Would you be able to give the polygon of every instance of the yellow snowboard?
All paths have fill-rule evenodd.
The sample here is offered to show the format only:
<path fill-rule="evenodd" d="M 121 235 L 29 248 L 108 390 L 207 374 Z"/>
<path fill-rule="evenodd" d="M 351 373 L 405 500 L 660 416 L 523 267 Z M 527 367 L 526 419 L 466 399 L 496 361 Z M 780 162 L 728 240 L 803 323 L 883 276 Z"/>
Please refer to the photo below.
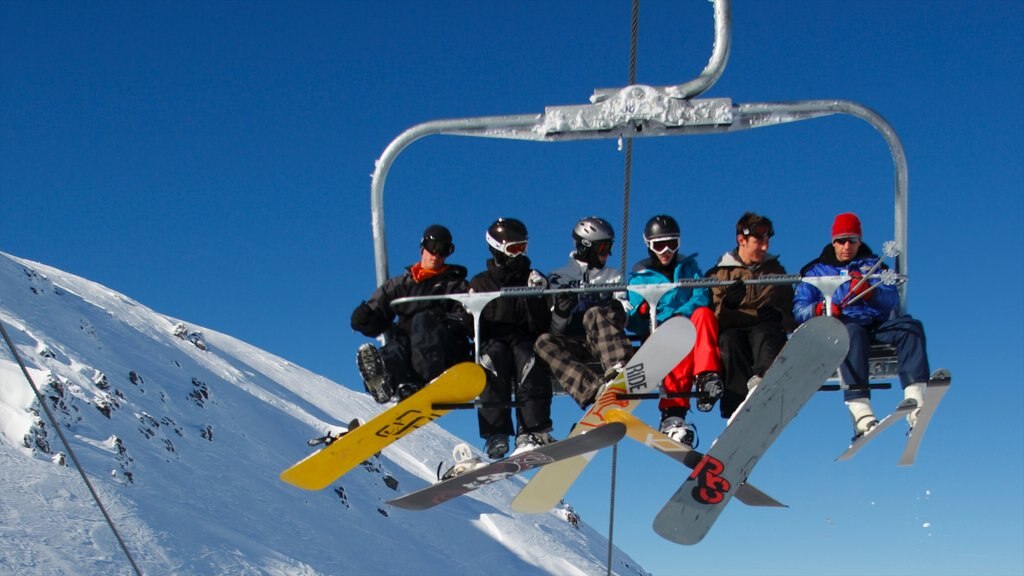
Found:
<path fill-rule="evenodd" d="M 307 490 L 320 490 L 396 440 L 444 415 L 448 410 L 433 409 L 433 404 L 469 402 L 476 398 L 484 388 L 486 381 L 483 370 L 475 363 L 465 362 L 451 367 L 416 393 L 282 472 L 279 477 L 282 481 Z"/>

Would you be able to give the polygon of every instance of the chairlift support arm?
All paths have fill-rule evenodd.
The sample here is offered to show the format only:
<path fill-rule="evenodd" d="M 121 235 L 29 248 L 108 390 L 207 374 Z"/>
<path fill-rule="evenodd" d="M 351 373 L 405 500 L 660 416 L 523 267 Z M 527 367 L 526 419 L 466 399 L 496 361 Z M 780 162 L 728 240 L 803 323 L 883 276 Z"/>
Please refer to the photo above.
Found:
<path fill-rule="evenodd" d="M 715 0 L 715 46 L 708 65 L 698 78 L 679 85 L 658 87 L 637 84 L 618 89 L 596 90 L 591 104 L 547 107 L 542 114 L 507 115 L 429 121 L 409 128 L 390 143 L 376 162 L 371 184 L 371 210 L 377 285 L 383 283 L 389 276 L 383 203 L 383 194 L 388 172 L 399 154 L 415 141 L 431 135 L 448 135 L 511 139 L 544 142 L 726 133 L 842 114 L 861 119 L 876 129 L 888 145 L 894 166 L 894 238 L 901 252 L 894 265 L 897 273 L 904 276 L 908 273 L 907 215 L 908 175 L 906 156 L 902 144 L 891 125 L 876 112 L 858 103 L 844 100 L 816 100 L 787 102 L 734 104 L 730 98 L 692 99 L 706 90 L 719 78 L 727 61 L 731 40 L 731 14 L 729 0 Z M 906 282 L 900 286 L 900 312 L 906 312 L 907 286 Z"/>

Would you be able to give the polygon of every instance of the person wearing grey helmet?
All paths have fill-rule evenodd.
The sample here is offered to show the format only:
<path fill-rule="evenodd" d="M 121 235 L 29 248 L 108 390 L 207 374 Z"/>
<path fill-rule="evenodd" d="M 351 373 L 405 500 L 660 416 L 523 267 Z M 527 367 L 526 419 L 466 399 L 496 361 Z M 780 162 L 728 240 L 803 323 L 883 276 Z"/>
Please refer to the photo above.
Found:
<path fill-rule="evenodd" d="M 549 368 L 564 390 L 584 409 L 591 404 L 602 387 L 624 367 L 635 351 L 624 331 L 627 318 L 625 310 L 625 292 L 558 293 L 553 299 L 550 332 L 540 335 L 534 346 L 537 355 Z M 623 283 L 623 275 L 618 269 L 606 266 L 614 241 L 614 229 L 605 219 L 591 216 L 579 220 L 572 231 L 574 247 L 566 264 L 549 275 L 550 288 L 573 288 Z"/>

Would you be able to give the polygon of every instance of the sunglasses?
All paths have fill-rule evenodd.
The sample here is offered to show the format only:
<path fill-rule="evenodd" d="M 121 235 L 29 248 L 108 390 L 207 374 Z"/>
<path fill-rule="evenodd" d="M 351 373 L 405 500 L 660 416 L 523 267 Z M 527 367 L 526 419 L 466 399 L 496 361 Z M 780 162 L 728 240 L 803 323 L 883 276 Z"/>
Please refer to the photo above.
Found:
<path fill-rule="evenodd" d="M 432 238 L 423 239 L 422 247 L 435 256 L 442 257 L 446 257 L 450 255 L 454 252 L 455 248 L 454 244 L 446 241 Z"/>
<path fill-rule="evenodd" d="M 745 228 L 742 230 L 743 236 L 752 236 L 762 240 L 766 240 L 774 236 L 773 226 L 769 223 L 761 222 Z"/>
<path fill-rule="evenodd" d="M 844 237 L 833 240 L 833 243 L 844 245 L 848 243 L 852 243 L 856 244 L 860 242 L 860 239 L 857 237 Z"/>
<path fill-rule="evenodd" d="M 528 241 L 520 241 L 518 242 L 503 243 L 499 249 L 499 251 L 508 256 L 515 258 L 526 253 Z"/>
<path fill-rule="evenodd" d="M 670 237 L 666 238 L 652 239 L 647 241 L 647 244 L 650 250 L 656 254 L 662 254 L 666 252 L 675 253 L 679 248 L 680 242 L 678 237 Z"/>

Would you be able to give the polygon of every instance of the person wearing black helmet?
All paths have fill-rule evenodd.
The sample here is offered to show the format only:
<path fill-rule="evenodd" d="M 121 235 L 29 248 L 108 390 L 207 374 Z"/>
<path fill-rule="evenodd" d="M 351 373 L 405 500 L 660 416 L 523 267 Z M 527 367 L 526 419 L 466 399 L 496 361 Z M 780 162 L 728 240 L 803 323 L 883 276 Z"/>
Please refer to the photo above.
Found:
<path fill-rule="evenodd" d="M 473 324 L 461 304 L 451 300 L 436 300 L 415 302 L 392 306 L 394 300 L 402 297 L 465 293 L 468 288 L 466 267 L 445 262 L 455 249 L 450 231 L 442 225 L 434 224 L 425 229 L 420 241 L 420 261 L 406 268 L 402 275 L 388 279 L 374 291 L 369 300 L 361 302 L 351 314 L 351 328 L 372 339 L 389 332 L 386 344 L 379 349 L 372 343 L 363 344 L 357 351 L 357 364 L 367 390 L 378 403 L 386 403 L 397 395 L 399 399 L 407 397 L 454 364 L 472 359 L 467 327 Z"/>
<path fill-rule="evenodd" d="M 768 252 L 770 240 L 774 235 L 772 220 L 753 212 L 746 212 L 738 219 L 735 230 L 736 247 L 722 256 L 706 276 L 733 283 L 726 286 L 712 288 L 712 304 L 719 321 L 719 342 L 724 370 L 725 390 L 720 402 L 720 410 L 723 418 L 729 418 L 762 378 L 787 341 L 786 332 L 796 329 L 791 310 L 794 291 L 790 285 L 749 285 L 746 281 L 770 275 L 787 274 L 776 256 Z"/>
<path fill-rule="evenodd" d="M 710 300 L 708 288 L 677 287 L 666 292 L 657 303 L 655 314 L 659 324 L 674 316 L 688 317 L 696 328 L 697 338 L 692 350 L 663 380 L 666 393 L 688 394 L 696 383 L 698 391 L 697 410 L 704 412 L 710 411 L 722 393 L 721 362 L 718 346 L 718 324 L 713 312 L 708 306 Z M 696 261 L 696 254 L 680 256 L 680 228 L 675 219 L 667 215 L 656 215 L 647 222 L 644 231 L 644 238 L 649 255 L 634 266 L 629 281 L 630 285 L 667 283 L 703 277 Z M 685 419 L 691 405 L 688 397 L 670 397 L 659 400 L 661 415 L 660 431 L 680 442 L 694 447 L 696 442 L 696 429 Z M 630 330 L 642 336 L 650 332 L 650 307 L 640 294 L 630 291 Z"/>
<path fill-rule="evenodd" d="M 563 388 L 584 409 L 591 404 L 603 385 L 618 373 L 633 354 L 633 347 L 624 332 L 627 317 L 625 311 L 625 293 L 597 292 L 583 293 L 560 293 L 553 298 L 551 328 L 549 332 L 540 336 L 534 346 L 538 358 L 544 361 Z M 623 282 L 622 273 L 617 269 L 606 266 L 614 241 L 614 230 L 606 220 L 596 217 L 588 217 L 580 220 L 573 229 L 574 249 L 567 264 L 548 275 L 551 288 L 575 288 Z M 601 369 L 596 371 L 591 365 L 600 363 Z"/>
<path fill-rule="evenodd" d="M 487 384 L 479 399 L 484 404 L 478 412 L 480 436 L 485 439 L 485 451 L 490 459 L 500 459 L 509 451 L 509 435 L 516 434 L 515 451 L 520 452 L 553 442 L 550 413 L 552 396 L 550 377 L 543 363 L 536 362 L 533 345 L 538 336 L 548 330 L 551 314 L 544 296 L 529 297 L 504 297 L 493 300 L 484 307 L 480 320 L 480 363 L 486 370 Z M 524 223 L 514 218 L 498 218 L 486 231 L 485 238 L 492 256 L 486 262 L 486 270 L 473 277 L 469 284 L 471 292 L 494 292 L 511 287 L 548 287 L 547 279 L 532 267 L 527 254 L 528 232 Z M 523 403 L 515 410 L 517 427 L 513 428 L 511 404 L 513 395 Z"/>

